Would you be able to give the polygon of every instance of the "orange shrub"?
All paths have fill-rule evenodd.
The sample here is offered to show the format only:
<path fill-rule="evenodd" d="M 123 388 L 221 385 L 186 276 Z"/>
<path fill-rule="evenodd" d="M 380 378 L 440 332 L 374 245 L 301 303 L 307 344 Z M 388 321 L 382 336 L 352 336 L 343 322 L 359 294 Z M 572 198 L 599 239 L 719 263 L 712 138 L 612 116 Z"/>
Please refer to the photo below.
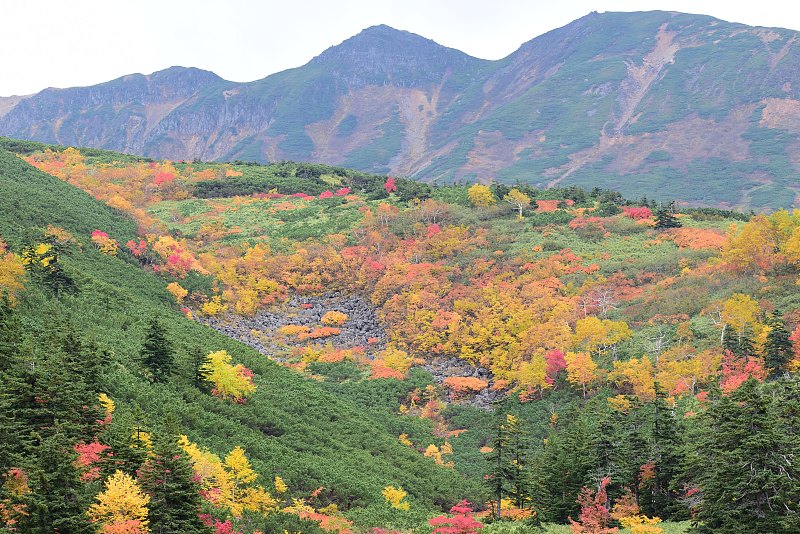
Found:
<path fill-rule="evenodd" d="M 712 229 L 688 228 L 674 228 L 665 232 L 679 248 L 700 249 L 712 249 L 721 250 L 726 242 L 725 235 Z"/>
<path fill-rule="evenodd" d="M 443 380 L 443 385 L 455 393 L 461 394 L 474 393 L 485 389 L 488 385 L 487 381 L 474 377 L 448 377 Z"/>
<path fill-rule="evenodd" d="M 317 339 L 338 335 L 342 332 L 339 328 L 329 327 L 319 327 L 309 332 L 300 333 L 296 336 L 298 340 Z"/>
<path fill-rule="evenodd" d="M 310 327 L 302 325 L 297 325 L 289 324 L 291 325 L 286 325 L 279 328 L 278 331 L 283 334 L 289 336 L 296 336 L 310 332 Z"/>
<path fill-rule="evenodd" d="M 558 209 L 559 200 L 536 200 L 537 207 L 535 211 L 538 213 L 541 213 L 557 211 Z"/>
<path fill-rule="evenodd" d="M 348 320 L 348 315 L 344 313 L 336 311 L 328 311 L 322 316 L 321 321 L 323 325 L 330 326 L 341 326 Z"/>

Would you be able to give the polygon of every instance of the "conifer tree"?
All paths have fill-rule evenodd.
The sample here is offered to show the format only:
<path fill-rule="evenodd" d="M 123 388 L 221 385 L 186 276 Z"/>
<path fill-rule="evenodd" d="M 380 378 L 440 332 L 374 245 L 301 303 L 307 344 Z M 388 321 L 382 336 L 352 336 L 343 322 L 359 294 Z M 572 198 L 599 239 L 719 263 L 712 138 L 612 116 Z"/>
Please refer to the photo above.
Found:
<path fill-rule="evenodd" d="M 24 519 L 20 530 L 24 532 L 59 532 L 80 534 L 94 532 L 85 513 L 90 497 L 87 493 L 87 488 L 79 479 L 78 473 L 74 466 L 75 454 L 72 448 L 72 439 L 58 428 L 53 434 L 41 442 L 32 455 L 35 460 L 30 472 L 30 480 L 31 494 L 29 498 L 28 514 Z"/>
<path fill-rule="evenodd" d="M 157 318 L 153 318 L 150 322 L 143 347 L 141 351 L 143 362 L 150 372 L 152 379 L 156 382 L 164 382 L 168 380 L 173 368 L 174 356 L 171 344 L 167 338 L 166 332 L 163 326 Z"/>
<path fill-rule="evenodd" d="M 144 492 L 150 496 L 149 509 L 150 531 L 156 534 L 166 534 L 177 532 L 190 534 L 207 532 L 208 530 L 199 519 L 201 502 L 199 485 L 195 482 L 192 468 L 182 449 L 178 445 L 179 434 L 174 419 L 168 415 L 162 428 L 153 434 L 153 449 L 139 472 L 139 480 Z"/>
<path fill-rule="evenodd" d="M 524 509 L 530 498 L 530 488 L 527 465 L 528 447 L 528 436 L 519 417 L 515 416 L 509 416 L 507 422 L 510 451 L 510 464 L 509 469 L 510 475 L 508 495 L 519 509 Z"/>
<path fill-rule="evenodd" d="M 662 229 L 677 228 L 682 226 L 680 222 L 674 215 L 675 205 L 674 201 L 672 201 L 665 206 L 662 202 L 660 207 L 656 212 L 656 220 L 655 229 Z"/>
<path fill-rule="evenodd" d="M 503 499 L 508 493 L 515 474 L 512 463 L 513 448 L 510 430 L 512 423 L 516 421 L 516 417 L 500 409 L 504 406 L 505 400 L 497 405 L 498 420 L 495 427 L 495 434 L 492 444 L 493 450 L 487 458 L 489 465 L 489 472 L 487 480 L 491 495 L 495 498 L 494 516 L 499 520 L 501 513 L 501 504 Z"/>
<path fill-rule="evenodd" d="M 729 396 L 716 395 L 688 441 L 687 457 L 682 475 L 700 490 L 701 500 L 696 514 L 698 532 L 753 532 L 788 533 L 800 531 L 800 487 L 796 482 L 800 474 L 793 458 L 800 452 L 794 430 L 800 422 L 800 413 L 796 410 L 784 413 L 781 406 L 796 399 L 775 397 L 754 379 L 749 379 Z"/>
<path fill-rule="evenodd" d="M 646 513 L 663 518 L 669 518 L 682 513 L 685 509 L 679 503 L 673 487 L 680 470 L 681 460 L 680 453 L 682 446 L 678 424 L 674 410 L 669 408 L 666 401 L 667 393 L 657 382 L 655 388 L 655 398 L 650 404 L 652 408 L 652 458 L 655 469 L 652 481 L 650 506 L 642 506 Z"/>
<path fill-rule="evenodd" d="M 785 373 L 787 365 L 793 356 L 792 351 L 792 344 L 789 338 L 790 335 L 783 320 L 781 315 L 777 310 L 767 316 L 766 324 L 770 328 L 764 347 L 765 364 L 770 369 L 770 376 L 776 377 Z"/>
<path fill-rule="evenodd" d="M 0 293 L 0 371 L 4 370 L 9 362 L 9 360 L 16 352 L 18 346 L 23 336 L 22 328 L 18 316 L 7 295 Z"/>
<path fill-rule="evenodd" d="M 726 332 L 723 339 L 722 348 L 727 350 L 739 357 L 744 357 L 753 355 L 755 350 L 755 342 L 754 344 L 752 329 L 748 327 L 737 332 Z"/>
<path fill-rule="evenodd" d="M 138 405 L 134 405 L 131 412 L 126 413 L 121 410 L 116 411 L 111 425 L 104 430 L 102 437 L 103 443 L 110 446 L 114 452 L 113 461 L 104 466 L 103 477 L 109 476 L 116 470 L 120 470 L 130 475 L 135 475 L 144 463 L 148 453 L 148 445 L 151 440 L 151 434 L 145 430 L 146 420 L 146 415 Z"/>

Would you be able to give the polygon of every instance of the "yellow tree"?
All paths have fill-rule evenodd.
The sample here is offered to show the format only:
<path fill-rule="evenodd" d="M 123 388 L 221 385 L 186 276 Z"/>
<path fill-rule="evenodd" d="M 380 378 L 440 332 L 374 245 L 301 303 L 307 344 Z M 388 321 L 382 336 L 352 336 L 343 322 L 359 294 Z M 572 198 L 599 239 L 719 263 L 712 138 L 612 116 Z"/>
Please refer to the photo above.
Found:
<path fill-rule="evenodd" d="M 476 183 L 468 189 L 468 197 L 473 206 L 478 207 L 487 207 L 496 203 L 497 199 L 488 186 L 482 184 Z"/>
<path fill-rule="evenodd" d="M 722 257 L 727 264 L 740 271 L 751 272 L 758 270 L 766 271 L 786 262 L 797 264 L 800 260 L 800 210 L 789 211 L 785 210 L 780 210 L 768 216 L 761 214 L 755 216 L 739 229 L 733 224 L 729 230 L 726 242 L 723 248 Z"/>
<path fill-rule="evenodd" d="M 407 492 L 401 487 L 386 486 L 382 492 L 382 494 L 387 504 L 389 504 L 392 508 L 405 511 L 408 511 L 410 507 L 407 501 L 406 502 Z"/>
<path fill-rule="evenodd" d="M 547 364 L 543 354 L 539 353 L 534 355 L 530 361 L 520 364 L 516 377 L 521 387 L 534 391 L 538 389 L 541 395 L 542 391 L 552 386 L 547 380 Z"/>
<path fill-rule="evenodd" d="M 597 366 L 588 352 L 567 352 L 564 358 L 567 366 L 567 378 L 570 383 L 581 386 L 584 399 L 586 396 L 586 386 L 597 379 Z"/>
<path fill-rule="evenodd" d="M 134 478 L 118 470 L 106 480 L 103 491 L 96 498 L 98 502 L 91 505 L 87 512 L 92 522 L 98 523 L 98 533 L 122 532 L 132 534 L 149 532 L 147 515 L 150 497 L 143 492 Z"/>
<path fill-rule="evenodd" d="M 758 314 L 760 310 L 758 303 L 749 296 L 741 293 L 734 294 L 724 302 L 718 312 L 719 322 L 722 330 L 720 342 L 724 343 L 727 325 L 735 330 L 738 338 L 741 338 L 748 327 L 752 327 L 756 324 Z"/>
<path fill-rule="evenodd" d="M 655 371 L 652 363 L 645 355 L 640 359 L 634 358 L 624 362 L 615 361 L 613 369 L 609 375 L 610 379 L 621 385 L 630 385 L 632 393 L 644 401 L 649 401 L 655 398 L 655 394 L 654 375 Z"/>
<path fill-rule="evenodd" d="M 6 251 L 6 244 L 0 239 L 0 298 L 5 294 L 13 305 L 17 297 L 24 286 L 25 274 L 25 268 L 21 259 L 16 255 Z"/>
<path fill-rule="evenodd" d="M 576 322 L 574 338 L 574 344 L 577 348 L 593 352 L 604 352 L 610 348 L 615 358 L 617 344 L 633 336 L 628 324 L 623 321 L 614 321 L 607 319 L 600 319 L 594 316 L 589 316 Z"/>
<path fill-rule="evenodd" d="M 517 188 L 513 188 L 504 196 L 504 200 L 513 206 L 514 209 L 518 211 L 518 216 L 521 220 L 523 216 L 523 210 L 527 208 L 531 205 L 531 198 Z"/>
<path fill-rule="evenodd" d="M 255 484 L 258 474 L 253 470 L 244 450 L 237 446 L 223 459 L 207 450 L 202 449 L 182 435 L 180 445 L 189 457 L 195 474 L 213 505 L 228 509 L 234 517 L 240 517 L 245 510 L 267 515 L 279 507 L 277 501 L 261 486 Z M 275 484 L 278 493 L 287 490 L 286 486 L 280 478 L 276 476 Z"/>
<path fill-rule="evenodd" d="M 258 475 L 252 468 L 250 463 L 241 447 L 235 446 L 225 458 L 224 463 L 232 482 L 230 498 L 230 509 L 234 516 L 241 516 L 244 506 L 242 502 L 245 492 L 245 488 L 251 485 L 256 479 Z"/>
<path fill-rule="evenodd" d="M 256 389 L 252 379 L 252 372 L 241 364 L 231 365 L 231 356 L 223 350 L 210 353 L 206 356 L 206 363 L 199 369 L 205 378 L 215 386 L 211 393 L 225 399 L 231 399 L 237 402 L 241 402 Z"/>

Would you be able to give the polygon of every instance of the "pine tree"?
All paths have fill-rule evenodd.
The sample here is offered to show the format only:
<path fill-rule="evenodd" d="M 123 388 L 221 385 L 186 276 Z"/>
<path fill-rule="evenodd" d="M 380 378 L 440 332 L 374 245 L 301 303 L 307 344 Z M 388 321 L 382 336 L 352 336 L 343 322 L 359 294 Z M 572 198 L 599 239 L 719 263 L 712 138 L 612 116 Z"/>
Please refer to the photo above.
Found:
<path fill-rule="evenodd" d="M 509 471 L 510 475 L 508 495 L 519 509 L 524 509 L 530 498 L 530 485 L 528 477 L 527 460 L 529 443 L 528 442 L 528 434 L 524 429 L 521 420 L 516 416 L 507 417 L 507 431 L 509 438 L 510 456 L 510 462 Z"/>
<path fill-rule="evenodd" d="M 153 435 L 153 448 L 151 454 L 139 471 L 139 480 L 144 492 L 150 495 L 149 516 L 151 532 L 158 534 L 167 534 L 175 532 L 191 533 L 203 533 L 209 531 L 200 520 L 198 515 L 201 504 L 199 485 L 195 482 L 192 468 L 182 449 L 178 445 L 179 433 L 172 417 L 168 416 L 161 430 Z"/>
<path fill-rule="evenodd" d="M 3 294 L 0 297 L 0 371 L 5 370 L 9 360 L 16 352 L 23 335 L 22 327 L 15 309 L 12 307 L 7 295 Z"/>
<path fill-rule="evenodd" d="M 597 470 L 596 457 L 597 443 L 600 438 L 595 415 L 599 407 L 591 401 L 587 408 L 581 408 L 577 403 L 564 408 L 555 422 L 541 450 L 528 461 L 531 468 L 532 489 L 537 510 L 542 521 L 564 523 L 571 514 L 574 518 L 579 511 L 577 500 L 582 488 Z M 591 413 L 591 417 L 583 416 Z"/>
<path fill-rule="evenodd" d="M 682 226 L 680 222 L 674 215 L 674 201 L 672 201 L 666 205 L 662 204 L 656 212 L 656 220 L 655 229 L 662 229 L 677 228 Z"/>
<path fill-rule="evenodd" d="M 790 335 L 788 331 L 781 315 L 778 311 L 775 311 L 767 317 L 766 325 L 770 328 L 764 347 L 765 364 L 770 369 L 770 376 L 776 377 L 785 373 L 787 365 L 793 356 L 792 351 L 792 344 L 789 338 Z"/>
<path fill-rule="evenodd" d="M 144 365 L 148 368 L 154 381 L 159 382 L 166 382 L 173 370 L 174 358 L 173 350 L 171 344 L 167 338 L 166 332 L 163 326 L 157 318 L 153 318 L 150 323 L 144 344 L 141 353 Z"/>
<path fill-rule="evenodd" d="M 146 415 L 138 405 L 135 405 L 129 414 L 118 409 L 115 413 L 112 423 L 104 430 L 101 441 L 105 444 L 110 446 L 114 452 L 113 461 L 106 464 L 102 474 L 104 478 L 112 474 L 116 470 L 120 470 L 130 475 L 135 475 L 147 458 L 148 450 L 147 446 L 151 439 L 150 433 L 145 430 L 146 420 Z"/>

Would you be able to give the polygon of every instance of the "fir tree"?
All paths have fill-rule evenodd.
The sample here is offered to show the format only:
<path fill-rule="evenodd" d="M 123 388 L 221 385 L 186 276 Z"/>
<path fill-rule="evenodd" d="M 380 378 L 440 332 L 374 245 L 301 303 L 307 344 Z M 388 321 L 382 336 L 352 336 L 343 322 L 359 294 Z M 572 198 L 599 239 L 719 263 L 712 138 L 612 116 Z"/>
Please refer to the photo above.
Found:
<path fill-rule="evenodd" d="M 112 462 L 107 462 L 102 473 L 103 478 L 113 474 L 117 469 L 134 476 L 144 463 L 148 454 L 147 446 L 151 438 L 150 433 L 145 430 L 146 416 L 138 405 L 134 405 L 133 409 L 127 413 L 119 409 L 115 413 L 111 424 L 102 432 L 101 441 L 112 448 L 114 454 Z"/>
<path fill-rule="evenodd" d="M 195 482 L 192 468 L 184 453 L 178 445 L 179 433 L 173 419 L 169 415 L 161 430 L 153 434 L 153 448 L 150 455 L 139 471 L 139 481 L 144 492 L 150 495 L 149 516 L 151 531 L 156 534 L 167 534 L 175 532 L 188 533 L 204 533 L 208 531 L 199 518 L 201 503 L 199 485 Z"/>
<path fill-rule="evenodd" d="M 655 473 L 652 481 L 650 506 L 643 506 L 645 512 L 649 514 L 664 518 L 670 518 L 685 512 L 683 507 L 679 503 L 673 487 L 680 470 L 681 462 L 680 451 L 682 447 L 678 423 L 673 409 L 668 408 L 666 400 L 667 394 L 657 382 L 655 388 L 655 399 L 650 403 L 652 422 L 652 459 L 655 465 Z"/>
<path fill-rule="evenodd" d="M 495 500 L 494 516 L 499 519 L 501 514 L 501 504 L 504 497 L 508 495 L 515 484 L 515 478 L 518 472 L 513 463 L 515 453 L 513 432 L 518 426 L 518 420 L 515 415 L 508 414 L 504 408 L 507 401 L 505 399 L 496 406 L 497 421 L 495 427 L 496 432 L 492 444 L 493 450 L 487 458 L 489 465 L 489 472 L 487 480 L 490 491 Z"/>
<path fill-rule="evenodd" d="M 0 297 L 0 371 L 5 369 L 10 359 L 16 352 L 23 335 L 22 328 L 18 316 L 7 295 L 3 294 Z"/>
<path fill-rule="evenodd" d="M 174 356 L 171 344 L 167 338 L 165 329 L 158 319 L 153 318 L 150 323 L 144 344 L 141 353 L 144 365 L 148 368 L 153 380 L 157 382 L 166 382 L 172 372 Z"/>
<path fill-rule="evenodd" d="M 716 395 L 711 405 L 700 418 L 699 424 L 688 442 L 687 457 L 684 468 L 684 477 L 699 489 L 702 497 L 696 515 L 698 532 L 725 532 L 736 533 L 765 532 L 776 534 L 800 532 L 800 487 L 796 482 L 800 474 L 793 459 L 798 454 L 797 436 L 786 430 L 796 428 L 800 421 L 797 410 L 781 417 L 781 405 L 790 399 L 775 398 L 754 379 L 750 379 L 729 396 Z"/>
<path fill-rule="evenodd" d="M 564 409 L 556 421 L 551 419 L 551 430 L 546 439 L 546 445 L 530 460 L 533 485 L 532 492 L 535 496 L 537 510 L 543 521 L 564 523 L 570 515 L 575 516 L 579 511 L 577 499 L 582 488 L 596 470 L 597 446 L 600 436 L 595 415 L 599 406 L 590 401 L 591 408 L 584 411 L 579 408 L 577 403 Z M 591 413 L 593 417 L 584 417 L 582 413 Z"/>
<path fill-rule="evenodd" d="M 682 226 L 680 222 L 674 215 L 674 201 L 671 202 L 665 206 L 663 203 L 656 212 L 656 220 L 655 229 L 662 229 L 677 228 Z"/>
<path fill-rule="evenodd" d="M 509 471 L 510 475 L 508 495 L 519 509 L 524 509 L 526 505 L 530 500 L 530 488 L 527 465 L 528 447 L 528 434 L 524 429 L 521 420 L 516 416 L 507 417 L 507 432 L 509 437 L 510 455 L 510 462 Z"/>
<path fill-rule="evenodd" d="M 777 311 L 775 311 L 767 317 L 766 325 L 770 328 L 764 347 L 765 364 L 770 369 L 770 376 L 776 377 L 785 373 L 787 365 L 792 358 L 792 344 L 789 338 L 790 335 L 783 320 L 781 314 Z"/>
<path fill-rule="evenodd" d="M 24 518 L 21 528 L 22 532 L 58 532 L 80 534 L 94 532 L 85 513 L 90 497 L 87 492 L 87 487 L 79 479 L 78 473 L 73 464 L 76 456 L 72 448 L 72 440 L 57 428 L 53 435 L 43 440 L 33 455 L 35 463 L 31 470 L 29 480 L 31 491 L 28 509 L 29 515 Z"/>
<path fill-rule="evenodd" d="M 753 337 L 752 329 L 748 327 L 742 330 L 733 333 L 729 331 L 725 333 L 723 340 L 722 348 L 728 350 L 732 353 L 740 357 L 752 356 L 755 352 L 755 344 Z"/>

